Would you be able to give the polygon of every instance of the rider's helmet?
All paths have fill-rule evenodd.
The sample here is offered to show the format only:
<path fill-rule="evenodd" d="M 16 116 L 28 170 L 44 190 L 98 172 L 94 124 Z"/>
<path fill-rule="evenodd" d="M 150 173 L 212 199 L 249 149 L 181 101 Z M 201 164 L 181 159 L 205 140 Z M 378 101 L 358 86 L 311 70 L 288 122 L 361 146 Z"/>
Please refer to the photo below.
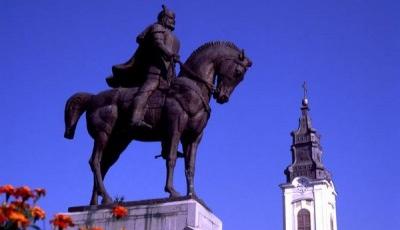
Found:
<path fill-rule="evenodd" d="M 162 5 L 163 10 L 159 13 L 157 18 L 158 22 L 159 23 L 163 25 L 171 30 L 174 30 L 175 26 L 175 13 L 167 8 L 165 5 Z"/>

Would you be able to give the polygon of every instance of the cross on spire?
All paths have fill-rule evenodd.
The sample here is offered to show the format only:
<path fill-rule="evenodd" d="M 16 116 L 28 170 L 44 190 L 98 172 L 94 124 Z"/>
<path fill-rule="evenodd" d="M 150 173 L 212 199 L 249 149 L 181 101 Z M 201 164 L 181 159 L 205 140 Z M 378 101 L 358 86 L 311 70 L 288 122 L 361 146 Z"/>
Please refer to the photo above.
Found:
<path fill-rule="evenodd" d="M 306 82 L 305 80 L 302 86 L 304 91 L 304 95 L 303 99 L 307 99 L 308 91 L 306 83 Z"/>
<path fill-rule="evenodd" d="M 307 98 L 308 94 L 308 90 L 307 85 L 305 80 L 302 86 L 304 91 L 304 95 L 302 100 L 302 104 L 304 108 L 308 108 L 308 100 Z"/>

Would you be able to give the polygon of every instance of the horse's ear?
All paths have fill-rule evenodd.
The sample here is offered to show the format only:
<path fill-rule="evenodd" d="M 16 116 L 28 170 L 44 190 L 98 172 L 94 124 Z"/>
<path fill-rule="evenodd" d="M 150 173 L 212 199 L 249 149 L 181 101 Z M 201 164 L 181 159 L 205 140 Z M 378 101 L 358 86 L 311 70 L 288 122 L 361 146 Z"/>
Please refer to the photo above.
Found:
<path fill-rule="evenodd" d="M 244 49 L 242 49 L 240 54 L 239 55 L 239 59 L 240 61 L 244 61 L 245 57 Z"/>
<path fill-rule="evenodd" d="M 251 67 L 252 66 L 252 62 L 249 58 L 248 60 L 247 67 Z"/>

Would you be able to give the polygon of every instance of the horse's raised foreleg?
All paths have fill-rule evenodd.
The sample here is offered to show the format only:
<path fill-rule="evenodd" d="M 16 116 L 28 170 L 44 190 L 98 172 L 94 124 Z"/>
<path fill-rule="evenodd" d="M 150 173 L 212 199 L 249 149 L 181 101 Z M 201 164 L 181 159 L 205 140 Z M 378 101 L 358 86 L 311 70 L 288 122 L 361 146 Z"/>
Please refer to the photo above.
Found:
<path fill-rule="evenodd" d="M 111 198 L 108 194 L 105 188 L 101 171 L 101 162 L 104 150 L 107 144 L 108 140 L 108 136 L 105 132 L 101 132 L 101 131 L 96 134 L 92 155 L 90 160 L 89 163 L 94 176 L 94 184 L 91 201 L 90 204 L 92 205 L 96 205 L 97 203 L 97 195 L 101 195 L 103 197 L 102 202 L 102 204 L 108 204 L 112 203 L 112 199 Z"/>
<path fill-rule="evenodd" d="M 184 154 L 185 164 L 185 172 L 187 187 L 187 196 L 196 196 L 194 187 L 194 183 L 195 165 L 197 149 L 202 137 L 202 133 L 200 135 L 193 139 L 192 138 L 188 139 L 183 138 L 182 141 Z"/>

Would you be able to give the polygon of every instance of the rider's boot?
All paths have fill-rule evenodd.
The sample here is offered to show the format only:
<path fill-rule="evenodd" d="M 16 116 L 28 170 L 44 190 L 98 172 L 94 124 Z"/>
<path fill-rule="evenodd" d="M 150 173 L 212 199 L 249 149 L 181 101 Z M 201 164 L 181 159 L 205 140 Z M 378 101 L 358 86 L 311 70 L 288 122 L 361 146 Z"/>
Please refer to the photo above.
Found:
<path fill-rule="evenodd" d="M 150 129 L 154 128 L 153 127 L 142 119 L 143 120 L 132 119 L 131 125 L 135 127 L 145 128 Z M 134 112 L 134 117 L 136 113 L 137 112 Z M 141 115 L 137 115 L 135 116 L 139 116 Z"/>
<path fill-rule="evenodd" d="M 147 100 L 151 93 L 152 92 L 140 92 L 135 98 L 133 104 L 134 111 L 132 115 L 131 124 L 133 126 L 138 127 L 151 129 L 153 127 L 152 126 L 144 121 L 145 109 L 146 104 Z"/>

